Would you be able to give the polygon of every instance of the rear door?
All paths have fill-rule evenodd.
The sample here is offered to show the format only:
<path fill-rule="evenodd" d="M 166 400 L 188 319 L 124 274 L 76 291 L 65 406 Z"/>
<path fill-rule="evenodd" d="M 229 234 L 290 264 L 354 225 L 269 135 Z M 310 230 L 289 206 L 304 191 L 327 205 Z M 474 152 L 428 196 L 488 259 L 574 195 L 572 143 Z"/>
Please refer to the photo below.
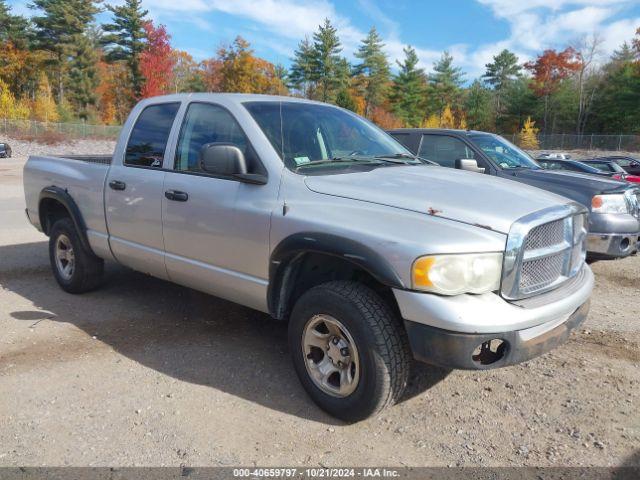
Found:
<path fill-rule="evenodd" d="M 109 172 L 105 188 L 106 218 L 112 252 L 118 261 L 134 269 L 162 278 L 167 278 L 164 260 L 164 248 L 162 230 L 162 207 L 165 155 L 170 134 L 181 102 L 171 102 L 147 105 L 141 112 L 135 121 L 125 148 L 120 152 L 121 158 L 115 158 Z"/>

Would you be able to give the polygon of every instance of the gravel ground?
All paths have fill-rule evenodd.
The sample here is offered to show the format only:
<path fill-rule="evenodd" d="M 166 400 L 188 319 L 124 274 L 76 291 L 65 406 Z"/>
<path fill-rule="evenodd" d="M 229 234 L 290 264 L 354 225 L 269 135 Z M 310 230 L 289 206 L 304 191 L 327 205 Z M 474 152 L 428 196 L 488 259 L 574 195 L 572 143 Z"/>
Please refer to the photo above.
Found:
<path fill-rule="evenodd" d="M 21 179 L 24 156 L 28 153 L 109 153 L 113 142 L 81 142 L 53 147 L 13 144 L 16 159 L 0 159 L 0 366 L 0 466 L 170 465 L 358 465 L 425 466 L 472 465 L 599 466 L 640 465 L 640 257 L 593 264 L 597 284 L 588 321 L 562 348 L 522 365 L 486 372 L 446 371 L 427 366 L 417 366 L 403 402 L 374 419 L 346 426 L 319 411 L 304 393 L 295 376 L 286 346 L 286 326 L 248 309 L 109 264 L 106 283 L 99 291 L 77 296 L 66 294 L 56 286 L 48 266 L 46 238 L 26 223 Z"/>

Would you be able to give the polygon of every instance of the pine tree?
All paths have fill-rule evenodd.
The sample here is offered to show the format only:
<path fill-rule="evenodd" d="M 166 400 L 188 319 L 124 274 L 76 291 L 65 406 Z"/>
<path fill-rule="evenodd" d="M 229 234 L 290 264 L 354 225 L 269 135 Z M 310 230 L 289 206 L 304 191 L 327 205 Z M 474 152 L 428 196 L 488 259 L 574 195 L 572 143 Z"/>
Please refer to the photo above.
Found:
<path fill-rule="evenodd" d="M 527 118 L 520 133 L 520 146 L 525 149 L 529 149 L 534 150 L 539 149 L 539 143 L 537 138 L 537 134 L 539 131 L 539 129 L 535 128 L 535 122 L 530 119 L 532 118 L 528 117 Z"/>
<path fill-rule="evenodd" d="M 362 42 L 358 50 L 354 56 L 362 61 L 354 67 L 354 73 L 360 80 L 362 95 L 365 100 L 365 116 L 370 117 L 372 108 L 380 105 L 384 99 L 390 76 L 390 69 L 386 54 L 383 52 L 384 45 L 381 38 L 373 26 L 367 36 Z"/>
<path fill-rule="evenodd" d="M 483 77 L 488 84 L 494 89 L 495 93 L 494 97 L 495 101 L 496 122 L 498 123 L 503 111 L 503 102 L 502 100 L 505 89 L 517 78 L 521 75 L 522 68 L 518 63 L 518 57 L 513 53 L 505 49 L 497 55 L 493 57 L 493 62 L 485 65 L 486 71 Z"/>
<path fill-rule="evenodd" d="M 416 127 L 420 124 L 423 117 L 422 108 L 425 89 L 425 75 L 422 69 L 416 68 L 419 60 L 415 49 L 410 46 L 404 48 L 405 59 L 402 62 L 396 61 L 399 67 L 399 72 L 393 77 L 393 81 L 390 98 L 393 110 L 396 116 L 403 121 L 406 126 L 412 127 Z"/>
<path fill-rule="evenodd" d="M 492 117 L 492 104 L 491 92 L 477 79 L 468 89 L 464 105 L 467 123 L 470 128 L 480 130 L 493 130 Z"/>
<path fill-rule="evenodd" d="M 30 35 L 32 34 L 30 22 L 23 16 L 11 14 L 10 7 L 7 5 L 5 0 L 0 0 L 0 44 L 4 44 L 7 42 L 11 42 L 17 49 L 26 49 L 29 44 Z"/>
<path fill-rule="evenodd" d="M 325 19 L 324 24 L 320 25 L 318 30 L 313 36 L 312 80 L 316 82 L 318 91 L 317 95 L 320 100 L 324 102 L 329 102 L 334 101 L 338 91 L 343 86 L 344 80 L 344 62 L 341 62 L 340 52 L 342 51 L 341 43 L 338 37 L 336 28 L 332 25 L 329 19 Z"/>
<path fill-rule="evenodd" d="M 113 23 L 102 26 L 106 33 L 102 41 L 107 50 L 107 60 L 111 62 L 120 61 L 125 61 L 128 65 L 130 80 L 130 84 L 135 100 L 141 97 L 144 79 L 140 69 L 140 57 L 146 45 L 146 36 L 144 28 L 148 11 L 141 8 L 141 0 L 125 0 L 124 4 L 120 6 L 108 5 L 108 9 L 113 15 Z"/>
<path fill-rule="evenodd" d="M 305 98 L 311 98 L 311 84 L 313 75 L 314 61 L 314 50 L 313 45 L 307 37 L 299 43 L 294 55 L 288 77 L 290 86 L 302 93 Z"/>
<path fill-rule="evenodd" d="M 33 0 L 29 7 L 36 10 L 36 14 L 32 17 L 32 21 L 35 26 L 35 48 L 50 52 L 53 56 L 51 64 L 55 72 L 58 101 L 61 102 L 64 98 L 64 87 L 70 60 L 76 47 L 75 45 L 80 35 L 85 35 L 96 14 L 100 11 L 95 0 Z"/>
<path fill-rule="evenodd" d="M 98 57 L 96 46 L 87 35 L 77 35 L 73 51 L 73 57 L 70 63 L 68 87 L 69 98 L 75 111 L 79 117 L 86 120 L 89 116 L 88 107 L 94 105 L 97 100 L 96 89 L 99 83 L 97 67 Z M 60 102 L 61 106 L 65 102 Z"/>
<path fill-rule="evenodd" d="M 433 73 L 429 75 L 429 96 L 431 109 L 437 113 L 442 113 L 447 104 L 456 109 L 459 105 L 460 94 L 464 78 L 462 69 L 453 65 L 453 58 L 446 50 L 440 59 L 434 63 Z"/>
<path fill-rule="evenodd" d="M 622 65 L 622 64 L 634 61 L 635 57 L 635 53 L 630 45 L 625 41 L 619 48 L 612 53 L 611 58 L 612 63 L 616 65 Z"/>

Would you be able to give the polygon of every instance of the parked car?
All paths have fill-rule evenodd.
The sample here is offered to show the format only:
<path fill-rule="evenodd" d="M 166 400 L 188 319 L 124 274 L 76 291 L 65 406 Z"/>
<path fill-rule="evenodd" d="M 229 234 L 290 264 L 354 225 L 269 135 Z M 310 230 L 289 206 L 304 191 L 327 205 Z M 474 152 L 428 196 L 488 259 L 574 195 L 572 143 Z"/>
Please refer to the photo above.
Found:
<path fill-rule="evenodd" d="M 600 159 L 591 159 L 589 160 L 584 160 L 583 162 L 588 165 L 607 173 L 611 173 L 615 175 L 618 175 L 620 179 L 629 182 L 636 183 L 640 183 L 640 176 L 636 175 L 632 175 L 628 173 L 616 162 L 612 160 Z"/>
<path fill-rule="evenodd" d="M 0 143 L 0 158 L 10 158 L 12 154 L 12 152 L 11 148 L 8 143 Z"/>
<path fill-rule="evenodd" d="M 590 260 L 609 259 L 625 257 L 637 251 L 640 226 L 640 189 L 624 182 L 588 174 L 544 170 L 526 153 L 500 136 L 483 132 L 440 129 L 399 129 L 390 131 L 393 136 L 413 152 L 443 166 L 483 173 L 487 176 L 496 176 L 513 180 L 565 196 L 587 207 L 590 211 L 588 228 L 589 232 L 587 244 Z"/>
<path fill-rule="evenodd" d="M 539 154 L 537 158 L 540 159 L 549 159 L 564 160 L 568 160 L 572 158 L 570 154 L 562 152 L 551 152 L 549 153 L 545 153 Z"/>
<path fill-rule="evenodd" d="M 536 162 L 545 170 L 553 170 L 570 171 L 610 177 L 620 180 L 623 179 L 621 174 L 617 173 L 603 171 L 591 166 L 575 160 L 560 160 L 541 158 L 536 158 Z"/>
<path fill-rule="evenodd" d="M 614 155 L 610 156 L 602 157 L 597 157 L 592 160 L 609 160 L 613 161 L 623 168 L 628 174 L 640 176 L 640 160 L 632 157 L 626 156 L 621 156 Z"/>
<path fill-rule="evenodd" d="M 72 157 L 30 156 L 23 171 L 29 222 L 49 236 L 49 253 L 54 277 L 63 290 L 78 294 L 95 288 L 101 283 L 104 259 L 257 309 L 289 322 L 288 340 L 295 370 L 310 397 L 329 413 L 350 422 L 366 418 L 398 400 L 407 383 L 411 357 L 450 368 L 483 369 L 506 366 L 535 357 L 557 346 L 586 318 L 594 279 L 585 261 L 586 208 L 566 198 L 497 178 L 478 183 L 476 174 L 453 172 L 424 163 L 384 132 L 353 113 L 334 106 L 287 97 L 229 94 L 180 94 L 143 100 L 136 106 L 123 127 L 113 155 Z"/>

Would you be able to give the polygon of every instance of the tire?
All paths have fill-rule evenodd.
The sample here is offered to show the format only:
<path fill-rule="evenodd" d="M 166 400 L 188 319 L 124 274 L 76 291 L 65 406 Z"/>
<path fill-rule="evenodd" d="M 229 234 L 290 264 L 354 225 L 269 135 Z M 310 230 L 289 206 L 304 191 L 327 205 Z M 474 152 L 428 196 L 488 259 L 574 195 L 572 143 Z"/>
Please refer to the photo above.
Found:
<path fill-rule="evenodd" d="M 349 423 L 359 421 L 375 415 L 398 401 L 407 385 L 411 362 L 411 355 L 405 330 L 399 319 L 384 300 L 371 289 L 359 283 L 347 281 L 333 281 L 311 288 L 300 297 L 293 308 L 288 329 L 288 340 L 295 370 L 304 388 L 317 405 L 331 415 Z M 321 380 L 323 373 L 336 367 L 336 356 L 342 368 Z M 336 342 L 335 337 L 341 337 L 334 351 L 328 342 Z M 316 341 L 321 342 L 319 347 L 308 346 Z M 340 325 L 330 325 L 326 323 L 335 321 Z"/>
<path fill-rule="evenodd" d="M 80 240 L 79 235 L 71 219 L 63 218 L 56 221 L 50 230 L 49 245 L 49 257 L 54 276 L 62 289 L 69 293 L 77 294 L 90 291 L 98 287 L 102 282 L 104 266 L 104 262 L 94 254 L 85 250 Z M 67 248 L 62 248 L 65 244 Z"/>

